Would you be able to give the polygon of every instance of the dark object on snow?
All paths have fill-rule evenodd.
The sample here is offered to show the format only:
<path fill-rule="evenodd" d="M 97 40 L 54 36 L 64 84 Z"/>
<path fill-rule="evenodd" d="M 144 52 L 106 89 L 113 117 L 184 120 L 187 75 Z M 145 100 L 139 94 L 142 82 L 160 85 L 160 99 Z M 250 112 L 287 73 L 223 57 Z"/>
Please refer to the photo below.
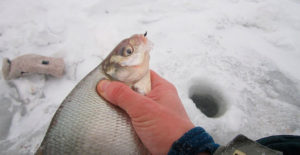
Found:
<path fill-rule="evenodd" d="M 26 75 L 33 74 L 33 73 L 48 74 L 56 77 L 60 77 L 63 75 L 64 71 L 64 60 L 61 58 L 47 57 L 34 54 L 28 54 L 26 55 L 20 56 L 12 60 L 7 59 L 9 58 L 4 58 L 3 61 L 2 70 L 4 78 L 4 79 L 8 80 Z"/>
<path fill-rule="evenodd" d="M 276 136 L 272 136 L 259 139 L 257 142 L 274 150 L 277 150 L 283 152 L 284 155 L 299 155 L 300 151 L 300 136 L 286 135 L 280 135 Z"/>
<path fill-rule="evenodd" d="M 230 143 L 225 146 L 222 146 L 217 149 L 215 153 L 214 151 L 214 155 L 264 155 L 282 155 L 282 153 L 278 151 L 273 150 L 256 142 L 249 139 L 243 135 L 239 135 L 233 139 Z"/>

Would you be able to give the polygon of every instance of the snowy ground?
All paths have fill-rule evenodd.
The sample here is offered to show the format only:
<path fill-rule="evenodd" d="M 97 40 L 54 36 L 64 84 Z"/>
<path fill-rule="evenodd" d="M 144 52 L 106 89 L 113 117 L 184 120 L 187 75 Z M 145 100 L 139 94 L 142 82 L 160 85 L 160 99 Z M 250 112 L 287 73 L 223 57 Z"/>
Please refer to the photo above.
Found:
<path fill-rule="evenodd" d="M 145 1 L 133 0 L 129 1 L 115 0 L 105 1 L 83 0 L 0 0 L 0 58 L 6 57 L 13 58 L 28 53 L 34 53 L 48 56 L 63 57 L 66 63 L 66 74 L 60 79 L 38 75 L 18 79 L 6 82 L 0 74 L 0 154 L 33 154 L 42 140 L 51 119 L 61 102 L 74 86 L 110 52 L 119 41 L 133 34 L 148 31 L 148 37 L 154 44 L 154 48 L 151 54 L 151 68 L 170 81 L 176 86 L 186 109 L 192 121 L 197 125 L 204 127 L 215 139 L 219 144 L 225 144 L 240 132 L 253 139 L 276 134 L 300 134 L 300 0 L 181 0 L 157 0 Z M 189 97 L 190 87 L 197 87 L 198 92 L 209 92 L 221 98 L 220 105 L 223 110 L 223 115 L 212 118 L 207 117 L 199 111 Z"/>

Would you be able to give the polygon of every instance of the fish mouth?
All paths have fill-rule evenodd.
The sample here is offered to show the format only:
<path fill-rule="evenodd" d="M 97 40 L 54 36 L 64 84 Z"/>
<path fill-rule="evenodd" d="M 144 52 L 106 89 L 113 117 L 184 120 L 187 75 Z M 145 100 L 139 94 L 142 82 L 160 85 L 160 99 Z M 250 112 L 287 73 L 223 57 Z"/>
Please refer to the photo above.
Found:
<path fill-rule="evenodd" d="M 152 44 L 154 43 L 147 39 L 149 38 L 145 37 L 147 36 L 147 31 L 146 33 L 139 36 L 139 39 L 145 44 L 146 48 L 145 47 L 145 52 L 150 52 L 152 49 L 154 44 Z"/>
<path fill-rule="evenodd" d="M 147 36 L 147 32 L 144 34 L 139 34 L 136 36 L 139 41 L 145 45 L 145 52 L 150 52 L 151 51 L 153 47 L 153 43 L 149 40 L 148 39 L 146 36 Z"/>
<path fill-rule="evenodd" d="M 146 36 L 147 36 L 147 33 L 143 34 L 136 34 L 130 37 L 129 39 L 131 39 L 135 40 L 135 42 L 146 44 L 147 44 L 148 40 Z"/>
<path fill-rule="evenodd" d="M 138 35 L 138 39 L 141 41 L 143 42 L 141 43 L 147 44 L 148 40 L 145 35 L 147 33 Z"/>

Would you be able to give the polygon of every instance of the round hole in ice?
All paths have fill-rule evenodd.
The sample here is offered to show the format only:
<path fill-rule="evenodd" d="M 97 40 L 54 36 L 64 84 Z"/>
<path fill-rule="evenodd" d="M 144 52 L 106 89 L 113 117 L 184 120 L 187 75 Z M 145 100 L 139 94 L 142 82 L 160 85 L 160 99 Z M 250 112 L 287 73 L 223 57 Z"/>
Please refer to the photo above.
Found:
<path fill-rule="evenodd" d="M 210 95 L 208 94 L 194 94 L 190 97 L 195 104 L 198 109 L 208 117 L 214 117 L 218 114 L 219 108 L 219 107 L 216 100 Z"/>
<path fill-rule="evenodd" d="M 226 107 L 227 107 L 226 101 L 221 92 L 222 92 L 219 88 L 212 84 L 206 81 L 201 81 L 197 80 L 199 81 L 193 81 L 193 83 L 190 87 L 189 92 L 189 97 L 193 102 L 198 109 L 205 115 L 208 117 L 214 118 L 222 116 L 226 111 Z"/>

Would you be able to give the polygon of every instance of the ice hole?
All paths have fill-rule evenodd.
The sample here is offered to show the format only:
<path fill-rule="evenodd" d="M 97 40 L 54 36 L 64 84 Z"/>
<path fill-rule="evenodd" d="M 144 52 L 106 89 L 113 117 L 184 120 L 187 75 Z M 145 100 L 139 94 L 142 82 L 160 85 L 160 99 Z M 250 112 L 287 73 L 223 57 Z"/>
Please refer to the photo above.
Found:
<path fill-rule="evenodd" d="M 208 117 L 215 118 L 222 116 L 226 111 L 227 107 L 227 104 L 225 99 L 221 92 L 222 91 L 212 84 L 210 84 L 206 81 L 198 81 L 194 81 L 192 86 L 190 87 L 189 92 L 189 97 L 193 102 L 198 109 L 205 115 Z"/>

